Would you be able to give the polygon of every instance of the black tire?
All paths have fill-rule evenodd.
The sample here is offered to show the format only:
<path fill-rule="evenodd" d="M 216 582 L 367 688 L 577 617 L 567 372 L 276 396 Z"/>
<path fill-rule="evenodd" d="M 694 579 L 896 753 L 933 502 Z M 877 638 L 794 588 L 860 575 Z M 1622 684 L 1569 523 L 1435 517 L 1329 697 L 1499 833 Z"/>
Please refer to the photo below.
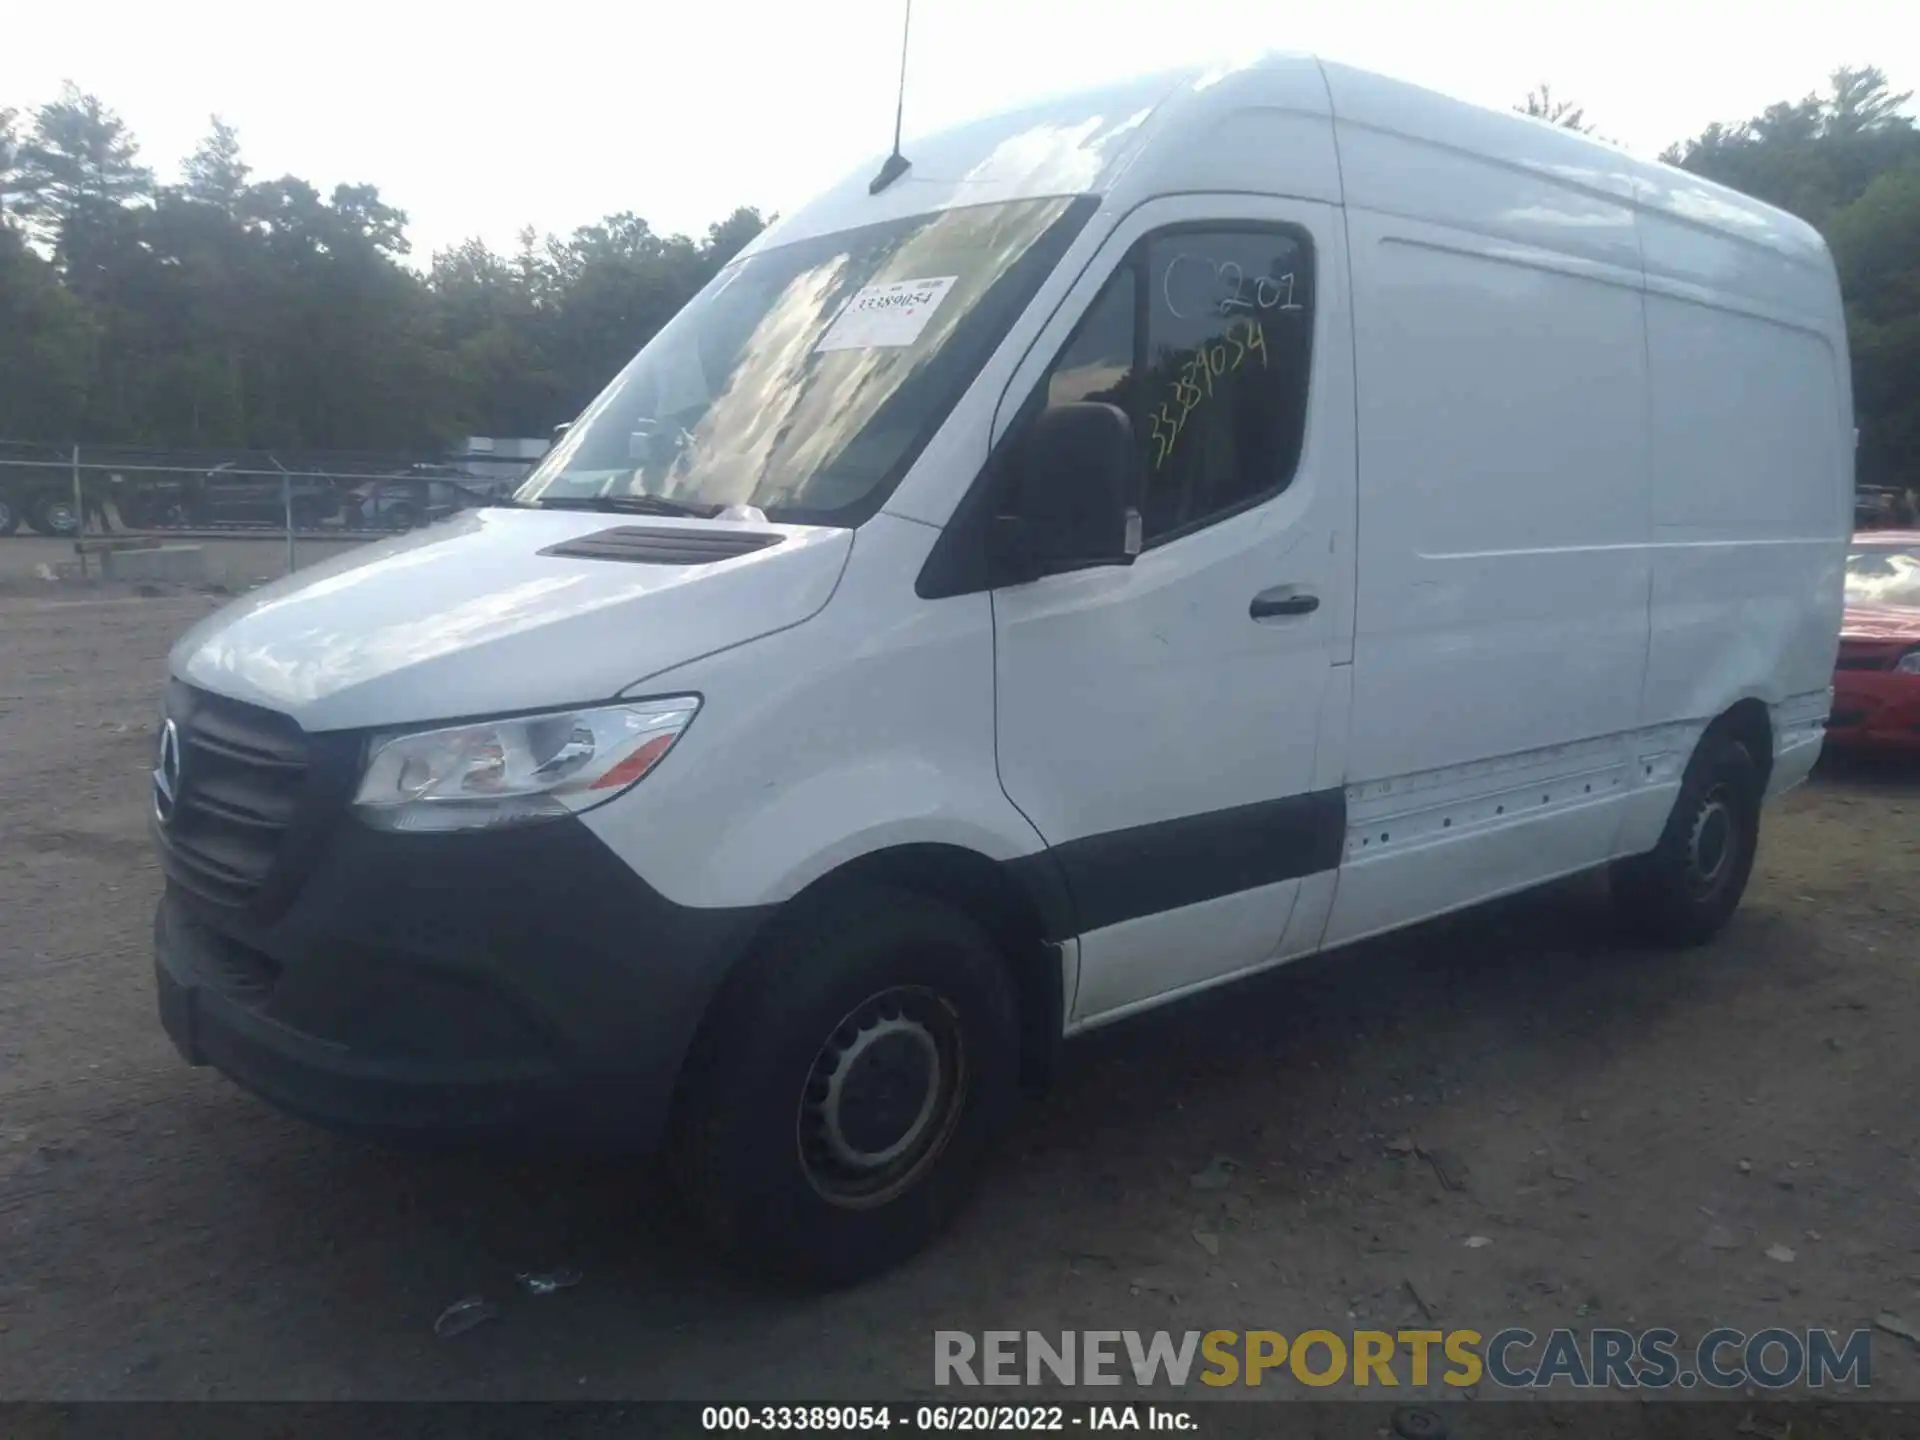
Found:
<path fill-rule="evenodd" d="M 1691 946 L 1711 941 L 1732 915 L 1745 891 L 1757 851 L 1763 784 L 1760 768 L 1746 746 L 1727 734 L 1709 731 L 1692 757 L 1661 839 L 1653 851 L 1614 864 L 1611 875 L 1614 900 L 1624 922 L 1637 937 L 1656 944 Z"/>
<path fill-rule="evenodd" d="M 0 494 L 0 536 L 12 535 L 18 528 L 22 518 L 18 508 L 10 498 Z"/>
<path fill-rule="evenodd" d="M 778 929 L 730 980 L 693 1049 L 676 1104 L 672 1141 L 673 1177 L 692 1215 L 726 1256 L 766 1275 L 811 1287 L 841 1285 L 881 1271 L 921 1249 L 955 1213 L 977 1172 L 979 1159 L 1004 1125 L 1018 1092 L 1018 1000 L 1005 962 L 985 933 L 958 909 L 910 892 L 875 888 L 847 894 Z"/>
<path fill-rule="evenodd" d="M 47 493 L 33 498 L 29 503 L 25 517 L 29 526 L 42 535 L 56 537 L 67 537 L 77 534 L 80 528 L 79 517 L 75 512 L 71 501 L 56 494 Z"/>
<path fill-rule="evenodd" d="M 411 505 L 404 503 L 397 503 L 388 509 L 382 520 L 388 529 L 398 532 L 410 531 L 417 524 L 416 514 Z"/>

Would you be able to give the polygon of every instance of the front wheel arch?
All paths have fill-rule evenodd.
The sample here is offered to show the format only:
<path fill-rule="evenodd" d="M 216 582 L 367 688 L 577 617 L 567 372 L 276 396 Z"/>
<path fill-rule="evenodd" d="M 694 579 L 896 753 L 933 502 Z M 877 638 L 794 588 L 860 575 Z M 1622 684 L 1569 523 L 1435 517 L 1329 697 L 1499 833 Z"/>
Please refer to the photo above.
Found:
<path fill-rule="evenodd" d="M 668 1160 L 678 1191 L 700 1227 L 727 1253 L 766 1274 L 813 1287 L 841 1285 L 886 1269 L 925 1245 L 944 1226 L 978 1178 L 978 1159 L 1003 1130 L 1016 1096 L 1019 1046 L 1018 997 L 992 938 L 971 917 L 947 903 L 913 891 L 865 886 L 838 888 L 819 902 L 776 918 L 722 988 L 683 1069 L 670 1124 Z M 898 1077 L 869 1077 L 862 1101 L 869 1122 L 893 1105 L 888 1124 L 836 1127 L 831 1117 L 853 1118 L 833 1097 L 868 1034 L 894 1025 L 929 1038 L 948 1019 L 951 1045 L 928 1038 L 923 1053 L 950 1057 L 921 1073 L 929 1095 L 917 1118 L 899 1105 Z M 896 1156 L 890 1147 L 911 1142 L 921 1147 Z M 882 1034 L 881 1045 L 909 1038 Z"/>
<path fill-rule="evenodd" d="M 1018 997 L 1021 1035 L 1020 1082 L 1030 1092 L 1042 1092 L 1050 1085 L 1057 1066 L 1066 1012 L 1065 976 L 1058 944 L 1070 928 L 1063 887 L 1053 883 L 1055 872 L 1045 851 L 1014 862 L 998 862 L 965 847 L 943 843 L 909 843 L 859 855 L 818 877 L 780 906 L 745 949 L 737 967 L 780 926 L 800 925 L 857 890 L 898 889 L 941 901 L 966 915 L 988 933 L 1007 965 Z M 724 981 L 702 1017 L 703 1031 L 717 1011 Z"/>

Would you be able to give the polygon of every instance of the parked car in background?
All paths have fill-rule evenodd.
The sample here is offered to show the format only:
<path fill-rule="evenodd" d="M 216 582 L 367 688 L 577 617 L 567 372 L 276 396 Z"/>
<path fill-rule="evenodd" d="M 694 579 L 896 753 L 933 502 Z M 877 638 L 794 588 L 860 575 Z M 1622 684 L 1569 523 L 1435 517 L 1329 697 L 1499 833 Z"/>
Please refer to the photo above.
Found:
<path fill-rule="evenodd" d="M 306 475 L 283 477 L 268 471 L 243 470 L 229 459 L 200 475 L 186 474 L 177 479 L 149 479 L 113 499 L 123 521 L 134 530 L 223 525 L 258 525 L 279 528 L 286 523 L 289 497 L 292 501 L 294 529 L 314 530 L 340 514 L 340 495 L 333 482 Z"/>
<path fill-rule="evenodd" d="M 1914 492 L 1898 490 L 1891 487 L 1862 486 L 1855 492 L 1855 530 L 1868 530 L 1894 528 L 1905 530 L 1920 526 L 1920 511 Z"/>
<path fill-rule="evenodd" d="M 488 504 L 494 498 L 471 477 L 452 467 L 417 465 L 406 478 L 382 478 L 352 490 L 345 520 L 358 528 L 403 531 L 447 517 L 462 510 Z"/>
<path fill-rule="evenodd" d="M 1835 696 L 1827 733 L 1829 745 L 1920 750 L 1920 530 L 1858 533 L 1846 565 L 1846 603 L 1834 684 Z"/>
<path fill-rule="evenodd" d="M 284 524 L 290 503 L 293 524 L 300 529 L 312 529 L 339 515 L 342 497 L 331 481 L 296 475 L 289 478 L 270 473 L 242 472 L 231 461 L 212 468 L 192 488 L 189 500 L 189 519 L 196 524 Z"/>
<path fill-rule="evenodd" d="M 130 529 L 139 530 L 166 527 L 182 528 L 189 524 L 188 501 L 191 483 L 184 478 L 143 476 L 137 486 L 125 487 L 114 495 L 115 509 L 122 524 Z"/>

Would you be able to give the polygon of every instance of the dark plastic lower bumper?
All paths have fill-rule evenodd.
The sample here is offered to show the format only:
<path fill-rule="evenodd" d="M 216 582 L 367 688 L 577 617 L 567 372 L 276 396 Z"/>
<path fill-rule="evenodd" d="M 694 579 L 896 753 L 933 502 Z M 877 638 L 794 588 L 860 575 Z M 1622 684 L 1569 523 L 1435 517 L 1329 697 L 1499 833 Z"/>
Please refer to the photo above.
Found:
<path fill-rule="evenodd" d="M 159 1014 L 176 1047 L 190 1063 L 210 1065 L 283 1109 L 335 1126 L 365 1131 L 453 1136 L 512 1135 L 651 1148 L 662 1136 L 682 1058 L 715 990 L 759 923 L 760 911 L 681 908 L 653 891 L 581 824 L 570 820 L 493 834 L 401 836 L 375 832 L 343 818 L 284 910 L 269 917 L 215 905 L 171 884 L 154 920 Z"/>
<path fill-rule="evenodd" d="M 1836 674 L 1834 706 L 1826 728 L 1826 743 L 1837 748 L 1865 748 L 1904 751 L 1920 750 L 1920 675 L 1896 671 L 1868 671 L 1846 670 Z"/>

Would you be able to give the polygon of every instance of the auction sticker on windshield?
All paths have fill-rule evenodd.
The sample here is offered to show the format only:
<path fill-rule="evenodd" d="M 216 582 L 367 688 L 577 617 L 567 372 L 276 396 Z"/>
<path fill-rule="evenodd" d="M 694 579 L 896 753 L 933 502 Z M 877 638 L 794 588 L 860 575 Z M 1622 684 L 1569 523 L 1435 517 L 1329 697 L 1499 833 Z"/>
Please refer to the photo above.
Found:
<path fill-rule="evenodd" d="M 863 287 L 847 302 L 814 349 L 819 352 L 888 347 L 897 348 L 912 345 L 959 277 L 945 276 L 900 281 Z"/>

